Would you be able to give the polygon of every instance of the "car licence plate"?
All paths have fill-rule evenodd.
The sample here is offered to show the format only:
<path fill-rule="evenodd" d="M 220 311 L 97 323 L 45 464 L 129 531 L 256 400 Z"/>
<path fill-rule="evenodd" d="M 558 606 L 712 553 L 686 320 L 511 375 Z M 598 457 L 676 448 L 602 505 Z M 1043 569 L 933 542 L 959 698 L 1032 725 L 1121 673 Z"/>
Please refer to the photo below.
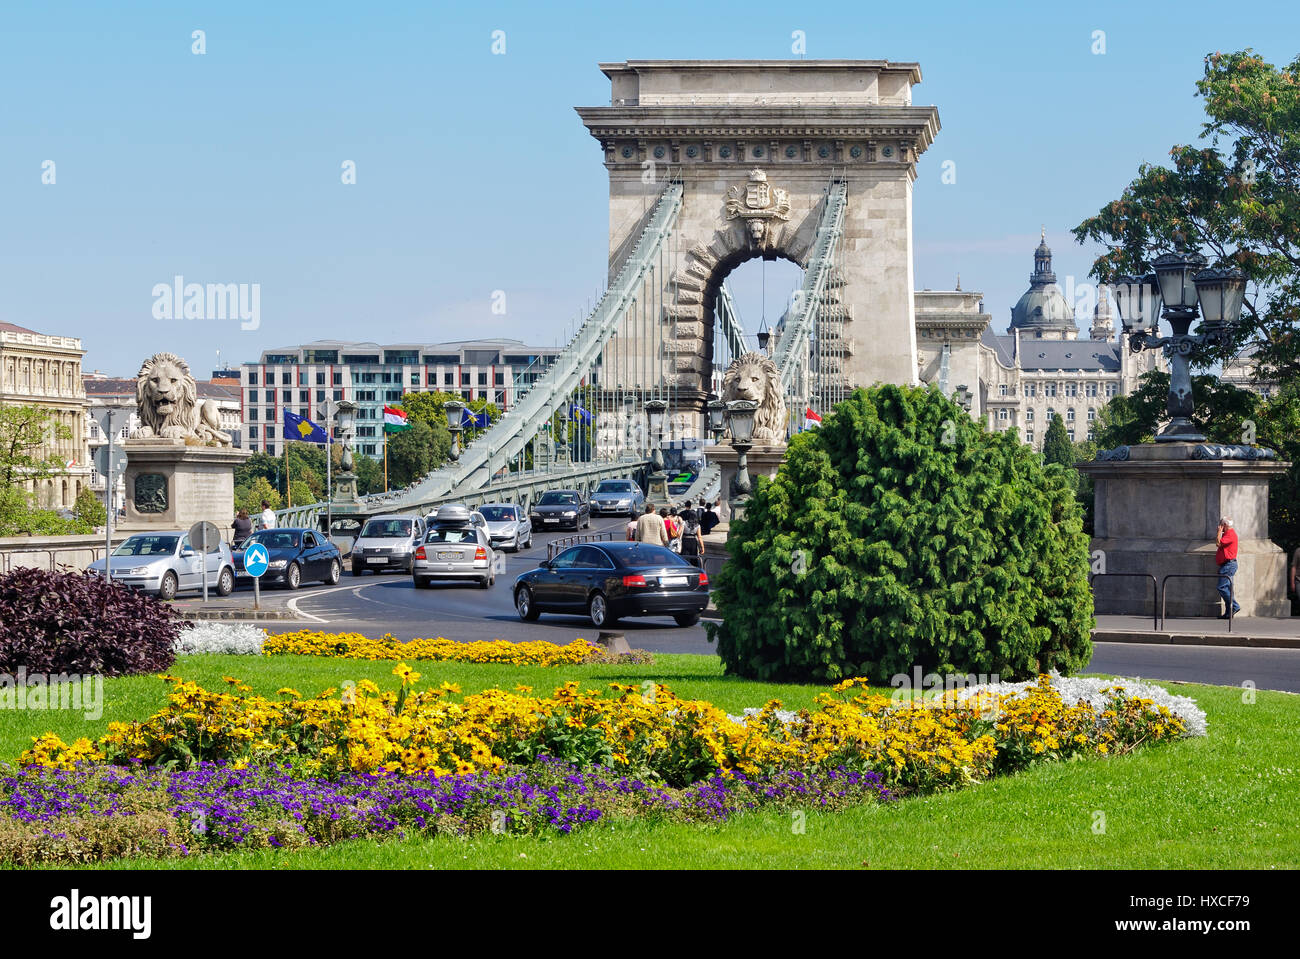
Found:
<path fill-rule="evenodd" d="M 459 558 L 459 554 L 454 551 L 441 551 L 437 553 L 437 559 L 445 561 L 455 560 Z"/>
<path fill-rule="evenodd" d="M 688 581 L 686 576 L 670 576 L 668 577 L 661 577 L 659 582 L 661 586 L 678 586 L 685 585 Z"/>
<path fill-rule="evenodd" d="M 545 518 L 544 521 L 546 523 L 558 523 L 558 518 Z"/>
<path fill-rule="evenodd" d="M 387 563 L 388 561 L 387 557 L 369 557 L 367 560 L 368 563 Z"/>

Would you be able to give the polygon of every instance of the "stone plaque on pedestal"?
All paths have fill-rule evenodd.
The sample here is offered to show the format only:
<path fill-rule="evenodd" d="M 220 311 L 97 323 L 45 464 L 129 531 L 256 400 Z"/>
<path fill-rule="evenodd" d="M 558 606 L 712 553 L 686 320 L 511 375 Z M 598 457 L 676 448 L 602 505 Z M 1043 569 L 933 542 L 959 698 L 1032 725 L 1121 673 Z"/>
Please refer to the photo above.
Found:
<path fill-rule="evenodd" d="M 124 532 L 154 529 L 187 529 L 197 521 L 210 521 L 223 530 L 228 529 L 234 516 L 234 469 L 251 456 L 251 452 L 230 447 L 195 446 L 178 439 L 128 439 L 124 444 L 127 460 L 125 476 L 126 516 L 116 527 Z"/>
<path fill-rule="evenodd" d="M 1287 560 L 1281 549 L 1268 538 L 1269 482 L 1291 465 L 1273 460 L 1244 458 L 1233 454 L 1251 449 L 1177 442 L 1121 447 L 1107 459 L 1077 464 L 1078 469 L 1093 478 L 1095 486 L 1094 525 L 1094 569 L 1101 559 L 1106 573 L 1151 573 L 1164 587 L 1170 617 L 1199 617 L 1217 615 L 1222 608 L 1213 578 L 1165 579 L 1168 574 L 1217 574 L 1215 538 L 1220 517 L 1230 517 L 1239 538 L 1238 571 L 1234 579 L 1234 595 L 1241 608 L 1239 615 L 1277 617 L 1291 615 L 1286 590 Z M 1093 589 L 1096 613 L 1151 615 L 1152 587 L 1148 579 L 1125 577 L 1095 579 Z M 1229 451 L 1226 458 L 1213 458 L 1220 449 Z"/>

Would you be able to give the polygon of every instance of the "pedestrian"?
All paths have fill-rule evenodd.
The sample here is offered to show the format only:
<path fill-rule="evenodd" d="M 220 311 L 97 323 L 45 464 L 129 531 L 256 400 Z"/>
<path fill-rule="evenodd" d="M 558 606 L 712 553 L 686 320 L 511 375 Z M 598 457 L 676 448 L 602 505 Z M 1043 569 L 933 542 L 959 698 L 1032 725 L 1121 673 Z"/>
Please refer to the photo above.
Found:
<path fill-rule="evenodd" d="M 262 512 L 260 518 L 262 529 L 274 529 L 276 526 L 276 518 L 267 500 L 261 500 Z"/>
<path fill-rule="evenodd" d="M 701 531 L 703 535 L 709 535 L 714 528 L 720 523 L 720 518 L 713 506 L 706 506 L 700 518 Z"/>
<path fill-rule="evenodd" d="M 637 537 L 637 530 L 638 514 L 634 508 L 629 514 L 629 519 L 626 528 L 626 539 L 629 541 L 636 541 Z"/>
<path fill-rule="evenodd" d="M 1219 573 L 1218 590 L 1224 602 L 1224 611 L 1218 618 L 1227 619 L 1241 610 L 1232 593 L 1233 577 L 1237 571 L 1238 535 L 1235 531 L 1233 521 L 1227 517 L 1222 517 L 1217 528 L 1216 543 L 1217 547 L 1216 558 Z"/>
<path fill-rule="evenodd" d="M 636 537 L 637 541 L 667 547 L 669 540 L 663 518 L 656 513 L 656 506 L 648 504 L 645 512 L 637 521 Z"/>
<path fill-rule="evenodd" d="M 668 546 L 672 551 L 680 553 L 681 549 L 681 540 L 682 526 L 676 507 L 670 507 L 665 518 L 665 527 L 669 541 Z"/>
<path fill-rule="evenodd" d="M 236 517 L 232 523 L 232 545 L 237 547 L 243 543 L 248 537 L 252 531 L 253 524 L 246 510 L 240 509 L 237 513 Z"/>
<path fill-rule="evenodd" d="M 704 569 L 703 560 L 703 540 L 697 514 L 694 510 L 688 510 L 683 513 L 684 526 L 681 541 L 680 551 L 683 559 L 700 569 Z"/>

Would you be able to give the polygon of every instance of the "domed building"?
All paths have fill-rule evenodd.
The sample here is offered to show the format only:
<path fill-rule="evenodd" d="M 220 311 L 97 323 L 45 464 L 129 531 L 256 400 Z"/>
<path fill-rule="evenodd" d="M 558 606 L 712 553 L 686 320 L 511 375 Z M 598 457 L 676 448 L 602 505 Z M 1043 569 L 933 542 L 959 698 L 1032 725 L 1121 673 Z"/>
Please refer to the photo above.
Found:
<path fill-rule="evenodd" d="M 1040 451 L 1052 416 L 1060 415 L 1072 441 L 1092 441 L 1099 411 L 1112 397 L 1132 393 L 1144 372 L 1167 369 L 1161 351 L 1131 352 L 1122 332 L 1117 337 L 1112 307 L 1104 286 L 1098 290 L 1088 339 L 1080 340 L 1073 309 L 1057 284 L 1044 231 L 1035 252 L 1030 287 L 1011 309 L 1011 322 L 1006 334 L 997 334 L 989 327 L 993 317 L 984 311 L 983 294 L 958 289 L 951 291 L 919 291 L 914 295 L 920 379 L 924 383 L 936 383 L 946 395 L 957 394 L 975 417 L 984 419 L 992 430 L 1018 429 L 1023 441 Z M 1092 286 L 1080 286 L 1080 299 L 1091 294 Z"/>
<path fill-rule="evenodd" d="M 1064 295 L 1056 283 L 1056 276 L 1052 269 L 1052 253 L 1045 242 L 1045 227 L 1034 255 L 1034 270 L 1030 277 L 1030 286 L 1011 310 L 1012 315 L 1009 332 L 1019 331 L 1023 337 L 1052 340 L 1077 340 L 1078 332 L 1073 313 Z"/>

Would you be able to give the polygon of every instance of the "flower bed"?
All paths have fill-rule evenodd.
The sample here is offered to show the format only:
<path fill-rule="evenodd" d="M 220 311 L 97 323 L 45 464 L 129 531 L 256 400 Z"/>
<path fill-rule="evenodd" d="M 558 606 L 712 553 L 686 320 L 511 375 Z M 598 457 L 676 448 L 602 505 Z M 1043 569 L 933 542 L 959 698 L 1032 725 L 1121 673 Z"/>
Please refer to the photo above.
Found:
<path fill-rule="evenodd" d="M 641 818 L 689 822 L 720 821 L 741 810 L 794 805 L 802 809 L 829 809 L 890 798 L 877 775 L 850 770 L 786 771 L 758 777 L 715 775 L 685 789 L 668 788 L 602 768 L 583 769 L 545 758 L 532 766 L 471 775 L 349 776 L 334 780 L 305 777 L 275 765 L 246 769 L 207 763 L 189 771 L 91 766 L 71 771 L 31 768 L 0 778 L 0 861 L 12 866 L 54 862 L 73 863 L 133 856 L 171 857 L 226 849 L 293 848 L 358 838 L 435 834 L 569 832 L 593 823 Z"/>
<path fill-rule="evenodd" d="M 895 704 L 851 679 L 816 697 L 816 707 L 786 717 L 777 700 L 739 721 L 709 702 L 678 699 L 663 685 L 644 696 L 640 687 L 609 683 L 609 691 L 581 690 L 574 680 L 544 698 L 521 686 L 514 693 L 492 688 L 454 702 L 456 685 L 417 689 L 420 675 L 403 662 L 392 671 L 401 679 L 398 690 L 383 692 L 369 680 L 307 699 L 287 687 L 277 700 L 251 694 L 250 688 L 228 677 L 229 691 L 213 692 L 173 677 L 167 706 L 144 722 L 112 723 L 97 744 L 83 739 L 70 745 L 47 733 L 20 757 L 20 764 L 69 768 L 84 760 L 192 765 L 205 761 L 245 764 L 292 761 L 311 774 L 335 778 L 362 773 L 467 774 L 554 757 L 583 766 L 606 765 L 681 787 L 720 773 L 768 774 L 777 771 L 845 766 L 878 772 L 889 787 L 910 792 L 952 788 L 1045 760 L 1120 752 L 1187 734 L 1187 722 L 1169 708 L 1115 686 L 1107 687 L 1098 707 L 1085 700 L 1068 706 L 1049 676 L 1007 693 L 982 690 L 972 699 L 951 694 L 937 701 Z"/>
<path fill-rule="evenodd" d="M 460 642 L 442 638 L 399 641 L 390 634 L 376 640 L 356 633 L 329 633 L 307 630 L 268 636 L 261 650 L 268 655 L 287 654 L 372 660 L 415 661 L 453 661 L 471 663 L 500 663 L 516 665 L 548 666 L 614 662 L 651 663 L 654 657 L 642 651 L 634 651 L 630 654 L 611 655 L 598 645 L 581 638 L 565 646 L 542 641 L 516 643 L 504 640 Z"/>

